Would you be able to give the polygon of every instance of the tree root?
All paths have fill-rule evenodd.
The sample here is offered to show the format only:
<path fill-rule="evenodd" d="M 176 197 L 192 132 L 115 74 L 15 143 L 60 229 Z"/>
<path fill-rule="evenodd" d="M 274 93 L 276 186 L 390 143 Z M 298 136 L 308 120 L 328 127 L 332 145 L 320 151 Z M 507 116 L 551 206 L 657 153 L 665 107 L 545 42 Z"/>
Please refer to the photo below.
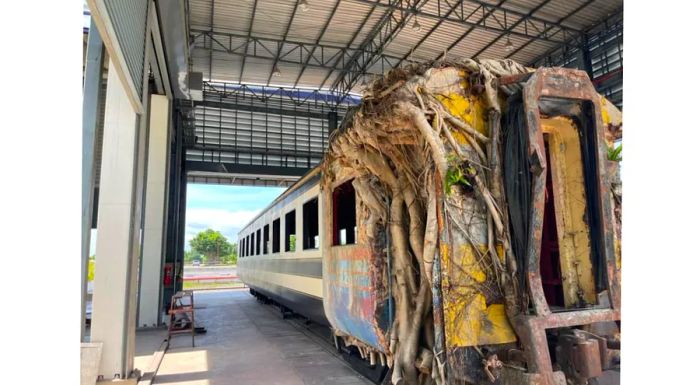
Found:
<path fill-rule="evenodd" d="M 500 116 L 497 106 L 493 106 L 497 76 L 526 70 L 511 63 L 490 63 L 486 67 L 477 61 L 469 61 L 459 68 L 472 73 L 477 71 L 487 80 L 485 97 L 489 106 L 489 136 L 484 135 L 462 119 L 453 115 L 432 93 L 436 82 L 453 91 L 455 82 L 441 75 L 431 84 L 431 73 L 393 72 L 369 90 L 375 93 L 365 98 L 358 112 L 331 137 L 329 150 L 324 161 L 324 188 L 334 181 L 334 173 L 338 170 L 355 177 L 353 184 L 361 202 L 366 239 L 373 240 L 382 227 L 386 225 L 391 242 L 391 270 L 388 277 L 395 306 L 394 320 L 388 333 L 389 351 L 378 359 L 392 367 L 392 384 L 420 385 L 424 383 L 445 384 L 445 351 L 435 351 L 435 345 L 443 347 L 441 340 L 436 341 L 436 330 L 444 325 L 434 325 L 432 304 L 433 267 L 441 252 L 437 214 L 445 210 L 446 229 L 456 228 L 478 256 L 477 262 L 488 278 L 488 285 L 479 286 L 477 290 L 495 292 L 494 279 L 506 302 L 506 308 L 509 318 L 518 309 L 515 259 L 511 250 L 500 159 Z M 467 177 L 476 192 L 459 190 L 453 199 L 442 199 L 442 184 L 449 171 L 448 155 L 456 154 L 461 161 L 460 167 L 467 163 Z M 464 204 L 467 194 L 472 206 L 471 212 L 479 222 L 472 224 L 472 218 L 465 218 L 465 208 L 451 208 L 452 201 Z M 484 240 L 472 238 L 473 226 L 485 226 Z M 497 253 L 498 245 L 503 246 L 506 262 L 504 267 Z M 373 352 L 361 350 L 361 354 L 377 362 Z M 457 132 L 466 137 L 466 144 L 460 143 L 455 136 Z M 482 285 L 475 281 L 463 285 Z M 485 241 L 488 247 L 485 253 L 482 246 Z"/>

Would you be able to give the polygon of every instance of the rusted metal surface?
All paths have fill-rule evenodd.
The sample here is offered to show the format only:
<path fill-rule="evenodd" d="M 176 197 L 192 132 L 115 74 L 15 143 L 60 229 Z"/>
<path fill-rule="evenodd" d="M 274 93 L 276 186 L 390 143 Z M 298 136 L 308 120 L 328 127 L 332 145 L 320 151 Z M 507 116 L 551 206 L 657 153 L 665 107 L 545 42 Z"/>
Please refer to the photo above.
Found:
<path fill-rule="evenodd" d="M 500 380 L 501 384 L 514 385 L 543 385 L 547 384 L 562 385 L 567 385 L 566 379 L 564 373 L 560 371 L 555 371 L 547 378 L 538 373 L 529 373 L 525 371 L 509 367 L 504 367 L 501 374 Z"/>
<path fill-rule="evenodd" d="M 497 354 L 492 354 L 487 358 L 482 360 L 482 364 L 484 365 L 484 371 L 488 377 L 489 381 L 493 383 L 496 382 L 497 378 L 496 372 L 502 368 L 503 364 L 498 358 Z"/>
<path fill-rule="evenodd" d="M 589 378 L 597 377 L 601 375 L 603 370 L 602 366 L 598 341 L 594 339 L 589 339 L 575 330 L 571 333 L 565 333 L 559 336 L 558 343 L 556 350 L 557 361 L 567 375 L 567 378 L 576 383 L 583 385 L 587 384 Z"/>
<path fill-rule="evenodd" d="M 609 183 L 607 175 L 607 148 L 604 144 L 604 127 L 601 116 L 599 97 L 585 73 L 577 70 L 541 68 L 532 75 L 523 88 L 523 97 L 528 133 L 530 161 L 533 181 L 530 220 L 529 247 L 525 265 L 527 285 L 534 314 L 520 314 L 514 321 L 517 334 L 524 349 L 528 373 L 537 375 L 530 383 L 552 385 L 559 382 L 552 366 L 546 334 L 547 329 L 578 326 L 598 322 L 620 320 L 620 291 L 613 239 L 614 232 Z M 592 213 L 599 217 L 599 233 L 590 236 L 602 238 L 602 259 L 606 273 L 604 285 L 609 298 L 609 308 L 583 309 L 558 313 L 552 313 L 544 295 L 540 271 L 540 256 L 545 199 L 547 161 L 545 155 L 544 139 L 541 128 L 541 98 L 559 98 L 574 104 L 569 114 L 585 115 L 584 109 L 576 110 L 586 100 L 592 107 L 592 116 L 578 116 L 582 119 L 592 119 L 597 150 L 595 176 L 598 188 L 588 199 L 597 199 L 599 211 Z M 564 362 L 572 362 L 569 368 L 577 365 L 584 375 L 592 376 L 602 370 L 601 354 L 598 340 L 587 340 L 578 344 L 573 358 Z"/>
<path fill-rule="evenodd" d="M 498 79 L 499 80 L 499 84 L 500 86 L 504 86 L 519 83 L 524 82 L 528 80 L 532 74 L 533 73 L 526 73 L 524 74 L 520 74 L 503 76 Z"/>

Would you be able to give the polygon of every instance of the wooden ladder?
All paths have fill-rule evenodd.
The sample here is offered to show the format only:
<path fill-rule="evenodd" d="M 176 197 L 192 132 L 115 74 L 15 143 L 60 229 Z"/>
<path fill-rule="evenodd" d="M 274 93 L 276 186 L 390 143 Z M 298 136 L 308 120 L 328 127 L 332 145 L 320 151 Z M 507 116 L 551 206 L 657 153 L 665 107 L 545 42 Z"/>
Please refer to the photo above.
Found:
<path fill-rule="evenodd" d="M 192 347 L 195 347 L 195 324 L 194 313 L 193 292 L 188 290 L 177 292 L 171 299 L 171 306 L 169 312 L 168 343 L 169 346 L 171 336 L 190 333 L 192 340 Z"/>

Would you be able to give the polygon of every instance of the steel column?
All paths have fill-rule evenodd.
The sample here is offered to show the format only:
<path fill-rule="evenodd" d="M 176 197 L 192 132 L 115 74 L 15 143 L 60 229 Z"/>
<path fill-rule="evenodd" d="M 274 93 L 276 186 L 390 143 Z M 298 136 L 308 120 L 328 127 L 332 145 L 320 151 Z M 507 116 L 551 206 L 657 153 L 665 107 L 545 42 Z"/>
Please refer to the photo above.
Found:
<path fill-rule="evenodd" d="M 580 51 L 580 57 L 579 55 L 580 64 L 580 68 L 584 70 L 588 75 L 591 80 L 593 79 L 593 70 L 590 50 L 589 49 L 588 37 L 587 34 L 583 33 L 581 39 L 581 43 L 579 47 Z"/>
<path fill-rule="evenodd" d="M 89 259 L 90 239 L 94 209 L 95 158 L 96 136 L 98 120 L 100 93 L 102 86 L 102 72 L 104 64 L 104 46 L 93 19 L 88 37 L 84 79 L 83 102 L 83 128 L 82 181 L 82 222 L 81 255 L 81 341 L 85 341 L 85 327 L 87 292 L 87 280 Z"/>
<path fill-rule="evenodd" d="M 184 153 L 182 120 L 178 109 L 172 107 L 171 112 L 171 117 L 174 129 L 174 134 L 170 143 L 170 168 L 168 182 L 169 190 L 167 211 L 168 215 L 165 263 L 170 263 L 174 269 L 176 263 L 179 247 L 180 219 L 181 210 L 180 209 L 182 197 L 181 191 L 182 183 L 181 184 L 182 175 L 185 174 L 184 167 L 185 154 Z M 163 311 L 167 310 L 171 300 L 172 295 L 176 292 L 176 281 L 173 276 L 172 282 L 169 286 L 165 286 L 163 276 L 163 272 L 161 272 L 162 297 L 161 306 Z"/>
<path fill-rule="evenodd" d="M 186 219 L 186 205 L 187 183 L 187 173 L 184 168 L 180 174 L 180 193 L 179 210 L 178 219 L 179 217 L 178 239 L 175 266 L 176 266 L 174 280 L 175 288 L 175 292 L 182 290 L 183 283 L 179 275 L 182 271 L 184 263 L 184 247 L 185 241 Z"/>

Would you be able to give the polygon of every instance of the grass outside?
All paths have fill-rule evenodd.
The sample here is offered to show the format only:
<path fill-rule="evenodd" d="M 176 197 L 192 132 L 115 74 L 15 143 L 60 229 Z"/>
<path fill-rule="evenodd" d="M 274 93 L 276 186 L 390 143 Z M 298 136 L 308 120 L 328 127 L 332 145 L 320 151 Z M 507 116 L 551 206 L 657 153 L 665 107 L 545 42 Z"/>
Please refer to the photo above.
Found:
<path fill-rule="evenodd" d="M 183 281 L 183 290 L 198 290 L 215 289 L 238 288 L 242 288 L 246 286 L 240 281 Z"/>

